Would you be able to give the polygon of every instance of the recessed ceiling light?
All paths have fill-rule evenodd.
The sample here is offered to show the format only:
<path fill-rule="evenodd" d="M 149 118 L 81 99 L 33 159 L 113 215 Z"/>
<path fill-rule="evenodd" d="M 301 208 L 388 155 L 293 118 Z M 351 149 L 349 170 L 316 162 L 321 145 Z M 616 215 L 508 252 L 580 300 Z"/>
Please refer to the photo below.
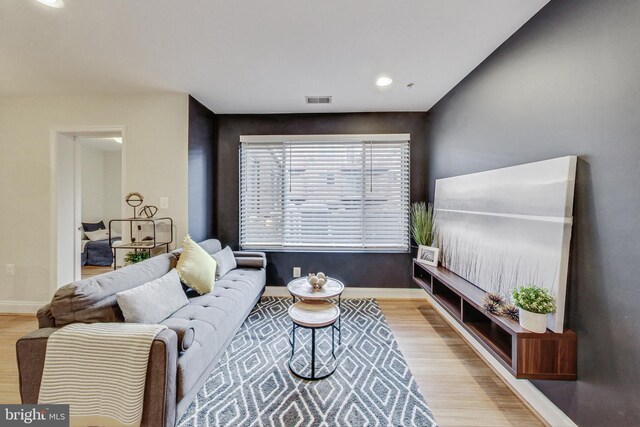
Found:
<path fill-rule="evenodd" d="M 380 77 L 376 80 L 376 85 L 380 87 L 385 87 L 390 85 L 393 81 L 390 77 L 384 76 Z"/>
<path fill-rule="evenodd" d="M 60 8 L 64 7 L 64 1 L 62 0 L 36 0 L 40 3 L 50 7 L 56 8 Z"/>

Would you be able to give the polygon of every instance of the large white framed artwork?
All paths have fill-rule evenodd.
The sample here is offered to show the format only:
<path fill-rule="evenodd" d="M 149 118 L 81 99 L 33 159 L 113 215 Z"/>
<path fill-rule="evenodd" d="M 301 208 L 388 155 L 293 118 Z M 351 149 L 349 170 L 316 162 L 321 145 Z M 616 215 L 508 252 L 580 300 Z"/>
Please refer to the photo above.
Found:
<path fill-rule="evenodd" d="M 435 198 L 436 224 L 443 266 L 486 291 L 497 291 L 509 296 L 512 288 L 525 284 L 535 284 L 548 289 L 557 301 L 557 312 L 548 318 L 548 328 L 560 334 L 563 330 L 564 312 L 573 208 L 573 202 L 577 156 L 570 156 L 484 172 L 436 180 Z"/>

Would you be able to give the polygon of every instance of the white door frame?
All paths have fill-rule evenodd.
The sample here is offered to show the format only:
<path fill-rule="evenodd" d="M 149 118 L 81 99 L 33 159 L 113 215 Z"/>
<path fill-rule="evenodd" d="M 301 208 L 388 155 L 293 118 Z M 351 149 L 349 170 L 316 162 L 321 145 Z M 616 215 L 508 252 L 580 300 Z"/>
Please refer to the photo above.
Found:
<path fill-rule="evenodd" d="M 80 126 L 56 127 L 50 129 L 50 249 L 50 297 L 54 294 L 58 287 L 65 284 L 57 284 L 58 262 L 58 255 L 57 251 L 58 239 L 58 214 L 57 210 L 58 202 L 58 190 L 57 186 L 58 168 L 58 139 L 61 134 L 81 135 L 85 134 L 112 133 L 120 133 L 123 141 L 121 154 L 122 158 L 122 183 L 121 194 L 124 194 L 126 178 L 126 162 L 125 125 L 113 125 L 111 126 Z M 75 210 L 77 211 L 80 198 L 75 196 Z M 76 168 L 76 182 L 80 181 L 79 172 L 79 168 Z M 79 261 L 80 253 L 74 253 L 74 257 L 79 258 L 73 262 Z M 79 151 L 76 145 L 75 152 L 77 157 Z M 75 165 L 77 165 L 79 161 L 76 157 Z M 76 218 L 77 223 L 80 218 Z"/>

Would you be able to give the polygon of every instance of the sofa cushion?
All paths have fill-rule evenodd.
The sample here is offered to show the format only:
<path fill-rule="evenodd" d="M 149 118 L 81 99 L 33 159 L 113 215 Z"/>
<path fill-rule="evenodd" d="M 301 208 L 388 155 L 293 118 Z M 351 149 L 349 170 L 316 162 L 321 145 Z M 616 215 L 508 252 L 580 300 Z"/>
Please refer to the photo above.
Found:
<path fill-rule="evenodd" d="M 117 304 L 115 295 L 119 292 L 139 286 L 162 276 L 176 266 L 176 257 L 171 254 L 162 254 L 140 263 L 135 264 L 107 273 L 68 284 L 58 289 L 51 301 L 50 311 L 55 320 L 55 325 L 61 327 L 74 322 L 83 322 L 87 323 L 123 321 L 124 319 L 121 311 Z"/>
<path fill-rule="evenodd" d="M 248 268 L 237 268 L 230 272 L 217 282 L 216 288 L 221 291 L 226 290 L 232 293 L 238 293 L 245 297 L 253 297 L 258 293 L 262 292 L 266 278 L 265 270 Z M 218 293 L 214 292 L 214 295 L 219 295 Z"/>
<path fill-rule="evenodd" d="M 264 287 L 267 275 L 263 269 L 234 269 L 217 282 L 214 290 L 208 294 L 190 299 L 190 304 L 180 309 L 162 323 L 168 326 L 177 319 L 181 319 L 185 324 L 193 327 L 195 331 L 195 340 L 191 347 L 180 355 L 178 362 L 178 401 L 191 390 L 205 370 L 212 362 L 228 341 L 233 338 L 235 332 L 241 325 Z"/>
<path fill-rule="evenodd" d="M 220 251 L 222 248 L 220 242 L 216 239 L 208 239 L 204 241 L 199 243 L 198 243 L 201 248 L 205 250 L 208 254 L 213 254 Z"/>
<path fill-rule="evenodd" d="M 216 261 L 200 246 L 187 235 L 183 241 L 183 249 L 179 257 L 176 268 L 182 282 L 186 285 L 202 295 L 211 292 L 215 284 Z"/>
<path fill-rule="evenodd" d="M 125 321 L 131 323 L 138 323 L 155 324 L 161 322 L 182 307 L 190 303 L 183 291 L 176 269 L 172 269 L 169 273 L 159 278 L 142 285 L 116 294 L 116 300 L 124 316 Z"/>
<path fill-rule="evenodd" d="M 216 279 L 219 279 L 224 276 L 230 271 L 237 267 L 236 260 L 230 247 L 227 246 L 222 250 L 211 255 L 217 264 L 216 273 Z"/>

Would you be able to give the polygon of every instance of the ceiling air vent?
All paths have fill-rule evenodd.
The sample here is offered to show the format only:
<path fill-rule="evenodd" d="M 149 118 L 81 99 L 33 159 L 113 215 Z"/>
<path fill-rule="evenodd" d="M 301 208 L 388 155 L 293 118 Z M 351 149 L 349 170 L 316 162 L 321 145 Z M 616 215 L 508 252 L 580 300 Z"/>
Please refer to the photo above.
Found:
<path fill-rule="evenodd" d="M 308 104 L 331 104 L 332 102 L 332 97 L 330 96 L 307 96 L 305 97 L 307 105 Z"/>

